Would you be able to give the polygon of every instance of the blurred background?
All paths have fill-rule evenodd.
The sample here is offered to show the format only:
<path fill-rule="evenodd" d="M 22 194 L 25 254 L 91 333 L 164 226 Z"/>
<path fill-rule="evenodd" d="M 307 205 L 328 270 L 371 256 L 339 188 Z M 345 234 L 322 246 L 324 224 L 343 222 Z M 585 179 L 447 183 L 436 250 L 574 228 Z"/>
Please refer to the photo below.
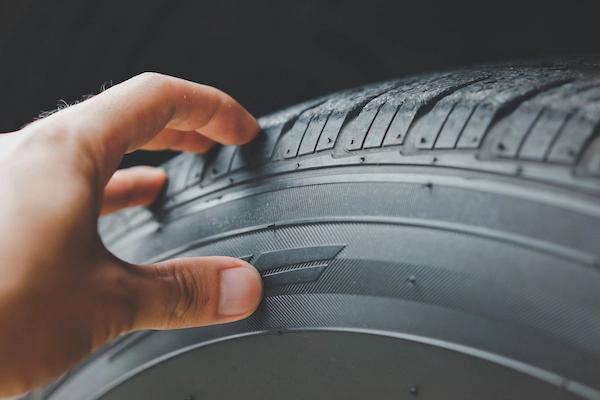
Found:
<path fill-rule="evenodd" d="M 468 65 L 533 58 L 557 57 L 600 53 L 600 33 L 595 1 L 582 2 L 574 1 L 467 2 L 435 0 L 410 1 L 396 0 L 343 1 L 325 0 L 224 0 L 190 1 L 178 0 L 114 1 L 71 0 L 55 1 L 29 0 L 0 0 L 0 132 L 15 130 L 30 121 L 42 111 L 54 109 L 59 100 L 74 101 L 86 94 L 97 93 L 105 82 L 115 84 L 144 71 L 156 71 L 218 87 L 234 97 L 257 117 L 317 96 L 356 86 L 419 73 L 449 69 Z M 158 164 L 173 156 L 172 152 L 137 152 L 124 158 L 122 166 L 138 164 Z"/>

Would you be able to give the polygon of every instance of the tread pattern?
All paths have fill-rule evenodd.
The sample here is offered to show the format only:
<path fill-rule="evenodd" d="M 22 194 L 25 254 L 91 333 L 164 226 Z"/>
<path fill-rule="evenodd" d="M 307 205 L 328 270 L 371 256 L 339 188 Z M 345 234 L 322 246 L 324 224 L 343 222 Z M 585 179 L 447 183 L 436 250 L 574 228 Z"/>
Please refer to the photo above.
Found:
<path fill-rule="evenodd" d="M 517 158 L 568 164 L 575 164 L 586 143 L 594 133 L 600 121 L 600 78 L 573 82 L 542 93 L 528 101 L 523 102 L 507 119 L 503 125 L 499 128 L 493 154 L 499 157 Z"/>
<path fill-rule="evenodd" d="M 454 148 L 473 149 L 480 147 L 483 138 L 491 123 L 501 110 L 508 107 L 515 101 L 520 101 L 527 96 L 538 91 L 543 88 L 563 82 L 569 78 L 555 72 L 534 73 L 533 70 L 531 74 L 509 73 L 499 77 L 495 75 L 488 79 L 469 86 L 438 102 L 425 119 L 419 130 L 415 133 L 417 137 L 417 149 L 450 149 Z"/>
<path fill-rule="evenodd" d="M 321 157 L 323 166 L 327 166 L 331 157 L 348 160 L 349 165 L 356 165 L 356 155 L 362 155 L 359 162 L 388 163 L 392 152 L 398 155 L 392 163 L 399 165 L 423 165 L 489 171 L 510 176 L 544 182 L 600 196 L 600 59 L 558 61 L 541 64 L 523 63 L 519 65 L 491 66 L 407 78 L 350 90 L 307 102 L 259 119 L 262 129 L 255 141 L 243 146 L 221 146 L 204 155 L 183 154 L 165 163 L 169 182 L 164 198 L 171 199 L 192 186 L 221 188 L 244 180 L 246 171 L 257 169 L 267 174 L 277 165 L 289 166 L 289 170 L 303 170 L 307 160 Z M 136 219 L 137 210 L 128 210 L 101 220 L 101 231 Z"/>
<path fill-rule="evenodd" d="M 359 150 L 364 147 L 369 148 L 398 145 L 402 144 L 411 125 L 418 113 L 423 111 L 438 99 L 480 80 L 488 75 L 484 72 L 465 73 L 459 77 L 448 75 L 434 76 L 428 79 L 418 81 L 403 85 L 368 103 L 349 127 L 353 133 L 348 140 L 346 146 L 348 150 Z"/>
<path fill-rule="evenodd" d="M 289 132 L 282 133 L 274 155 L 274 159 L 287 159 L 297 157 L 299 152 L 301 143 L 305 142 L 305 154 L 315 152 L 318 146 L 320 151 L 334 148 L 339 133 L 346 119 L 354 112 L 361 109 L 371 99 L 384 93 L 397 86 L 396 81 L 371 87 L 350 92 L 346 96 L 340 97 L 334 96 L 317 108 L 308 110 L 300 115 Z M 318 126 L 324 118 L 325 122 L 322 129 L 317 135 Z M 316 126 L 309 131 L 311 124 Z M 324 138 L 323 141 L 319 141 L 322 134 Z"/>

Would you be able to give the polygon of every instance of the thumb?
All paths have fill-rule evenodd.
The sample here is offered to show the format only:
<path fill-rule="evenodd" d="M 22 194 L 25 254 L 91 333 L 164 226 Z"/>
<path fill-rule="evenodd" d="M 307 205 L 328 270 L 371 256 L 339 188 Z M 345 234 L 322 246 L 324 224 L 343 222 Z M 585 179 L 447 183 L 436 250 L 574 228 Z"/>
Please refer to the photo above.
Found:
<path fill-rule="evenodd" d="M 134 309 L 132 330 L 147 329 L 174 329 L 224 323 L 246 318 L 253 313 L 262 299 L 262 280 L 258 271 L 251 265 L 239 259 L 227 257 L 203 257 L 201 258 L 182 258 L 144 266 L 130 266 L 129 270 L 134 274 L 135 279 L 130 286 Z"/>

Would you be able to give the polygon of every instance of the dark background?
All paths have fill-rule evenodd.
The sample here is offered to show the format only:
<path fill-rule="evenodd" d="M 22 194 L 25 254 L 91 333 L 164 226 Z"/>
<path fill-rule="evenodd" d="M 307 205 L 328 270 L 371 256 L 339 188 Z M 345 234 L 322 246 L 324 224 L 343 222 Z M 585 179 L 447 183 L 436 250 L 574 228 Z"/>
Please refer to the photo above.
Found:
<path fill-rule="evenodd" d="M 156 71 L 215 86 L 229 93 L 257 116 L 327 93 L 360 85 L 412 74 L 476 64 L 522 59 L 600 53 L 600 35 L 596 2 L 485 2 L 374 0 L 365 1 L 301 0 L 260 1 L 228 0 L 213 1 L 147 0 L 142 2 L 73 0 L 58 1 L 28 0 L 0 0 L 0 132 L 16 130 L 44 110 L 55 109 L 58 100 L 75 101 L 85 94 L 97 93 L 104 82 L 118 83 L 143 71 Z M 150 155 L 139 152 L 126 157 L 121 166 L 142 163 L 156 164 L 173 155 L 169 151 Z"/>

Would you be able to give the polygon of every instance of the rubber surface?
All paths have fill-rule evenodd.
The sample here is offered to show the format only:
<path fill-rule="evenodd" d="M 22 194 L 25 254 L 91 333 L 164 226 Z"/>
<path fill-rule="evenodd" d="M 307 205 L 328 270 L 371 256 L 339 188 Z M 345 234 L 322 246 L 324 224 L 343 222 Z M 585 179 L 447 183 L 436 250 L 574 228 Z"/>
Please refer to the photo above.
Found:
<path fill-rule="evenodd" d="M 434 373 L 401 360 L 386 365 L 387 374 L 375 367 L 361 370 L 366 390 L 379 398 L 440 398 L 440 388 L 449 387 L 444 398 L 489 398 L 489 385 L 458 385 L 471 380 L 517 385 L 493 398 L 600 398 L 600 132 L 600 60 L 590 58 L 481 67 L 407 78 L 333 94 L 259 119 L 263 130 L 255 141 L 242 147 L 223 146 L 203 156 L 183 154 L 165 164 L 170 179 L 163 197 L 149 209 L 132 209 L 101 219 L 100 232 L 107 246 L 120 257 L 136 264 L 189 255 L 229 255 L 251 261 L 263 274 L 266 292 L 259 310 L 245 321 L 220 326 L 168 332 L 140 332 L 120 338 L 102 349 L 56 383 L 30 395 L 30 399 L 134 399 L 142 387 L 173 388 L 173 396 L 151 389 L 142 398 L 173 398 L 178 387 L 190 398 L 211 398 L 223 381 L 193 379 L 183 386 L 175 382 L 178 368 L 190 369 L 187 352 L 201 372 L 218 361 L 223 369 L 251 361 L 252 344 L 273 341 L 272 371 L 296 371 L 297 379 L 287 379 L 286 387 L 297 387 L 295 398 L 315 398 L 302 390 L 319 380 L 303 363 L 287 365 L 285 354 L 319 351 L 327 361 L 363 343 L 366 348 L 386 337 L 392 351 L 421 354 L 437 366 Z M 277 392 L 264 387 L 269 374 L 257 369 L 255 393 L 246 379 L 234 398 L 278 398 Z M 361 398 L 349 378 L 332 372 L 328 398 Z M 315 348 L 298 339 L 303 332 L 319 332 Z M 367 384 L 376 380 L 389 390 L 385 395 Z M 293 333 L 289 346 L 280 344 L 282 336 Z M 233 360 L 229 346 L 242 346 Z M 358 367 L 368 352 L 355 355 Z M 410 380 L 392 378 L 406 373 Z M 347 366 L 352 356 L 337 364 Z"/>

